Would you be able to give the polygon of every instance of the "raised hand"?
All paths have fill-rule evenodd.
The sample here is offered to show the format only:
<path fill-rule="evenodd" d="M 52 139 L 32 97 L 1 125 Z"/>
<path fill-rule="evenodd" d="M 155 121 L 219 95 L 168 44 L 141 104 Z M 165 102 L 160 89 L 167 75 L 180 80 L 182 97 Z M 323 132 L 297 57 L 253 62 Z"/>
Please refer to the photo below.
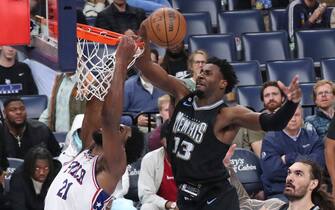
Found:
<path fill-rule="evenodd" d="M 132 61 L 137 49 L 137 47 L 135 41 L 132 36 L 125 36 L 127 35 L 120 37 L 120 41 L 117 48 L 115 58 L 116 56 L 116 63 L 119 64 L 127 65 Z"/>
<path fill-rule="evenodd" d="M 280 81 L 277 82 L 280 88 L 284 93 L 287 97 L 287 99 L 295 103 L 299 103 L 301 99 L 302 96 L 300 87 L 299 86 L 299 79 L 297 74 L 292 80 L 289 86 L 287 87 Z"/>
<path fill-rule="evenodd" d="M 231 164 L 230 163 L 231 158 L 233 155 L 237 146 L 238 145 L 235 144 L 231 145 L 224 158 L 223 161 L 224 166 L 227 167 Z"/>

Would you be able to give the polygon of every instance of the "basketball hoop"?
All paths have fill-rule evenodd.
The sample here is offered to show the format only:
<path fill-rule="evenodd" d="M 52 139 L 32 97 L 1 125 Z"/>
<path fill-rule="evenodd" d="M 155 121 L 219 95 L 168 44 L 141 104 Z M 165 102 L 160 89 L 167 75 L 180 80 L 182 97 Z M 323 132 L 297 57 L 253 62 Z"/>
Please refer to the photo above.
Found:
<path fill-rule="evenodd" d="M 77 68 L 76 72 L 78 80 L 77 83 L 77 94 L 76 98 L 82 100 L 91 100 L 93 96 L 97 97 L 102 102 L 110 87 L 110 83 L 112 79 L 116 61 L 115 59 L 116 49 L 112 47 L 118 44 L 122 35 L 118 33 L 82 24 L 77 24 L 77 36 L 78 40 L 77 45 Z M 137 43 L 138 48 L 131 62 L 128 66 L 128 69 L 134 64 L 136 60 L 144 51 L 143 43 Z"/>

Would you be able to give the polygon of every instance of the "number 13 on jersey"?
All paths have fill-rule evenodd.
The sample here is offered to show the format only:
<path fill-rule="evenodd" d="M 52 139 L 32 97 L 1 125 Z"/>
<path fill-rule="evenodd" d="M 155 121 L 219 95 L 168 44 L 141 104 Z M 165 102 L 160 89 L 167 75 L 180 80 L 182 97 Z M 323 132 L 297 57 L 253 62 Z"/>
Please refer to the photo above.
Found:
<path fill-rule="evenodd" d="M 174 137 L 174 147 L 172 152 L 177 155 L 175 156 L 177 157 L 184 160 L 190 160 L 192 151 L 194 150 L 194 146 L 193 143 L 185 141 L 186 140 L 181 140 L 180 137 Z"/>

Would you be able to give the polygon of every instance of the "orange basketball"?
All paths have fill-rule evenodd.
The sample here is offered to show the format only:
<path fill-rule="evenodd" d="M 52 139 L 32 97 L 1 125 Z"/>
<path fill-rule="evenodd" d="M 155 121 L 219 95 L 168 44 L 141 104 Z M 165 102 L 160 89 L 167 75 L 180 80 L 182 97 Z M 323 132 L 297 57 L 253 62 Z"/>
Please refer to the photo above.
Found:
<path fill-rule="evenodd" d="M 174 9 L 170 8 L 160 8 L 152 13 L 147 19 L 146 21 L 147 35 L 150 40 L 154 43 L 162 47 L 167 47 L 174 46 L 182 42 L 186 34 L 186 22 L 184 17 L 181 13 Z"/>

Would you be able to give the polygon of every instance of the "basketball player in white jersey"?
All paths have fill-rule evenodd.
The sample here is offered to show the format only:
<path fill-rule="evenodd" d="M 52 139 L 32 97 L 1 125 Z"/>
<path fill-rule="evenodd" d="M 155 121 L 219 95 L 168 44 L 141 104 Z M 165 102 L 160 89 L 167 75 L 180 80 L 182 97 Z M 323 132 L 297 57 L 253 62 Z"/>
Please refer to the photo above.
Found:
<path fill-rule="evenodd" d="M 102 113 L 95 113 L 96 115 L 101 114 L 101 119 L 102 129 L 94 132 L 93 136 L 94 144 L 79 154 L 75 159 L 63 166 L 51 185 L 45 200 L 45 210 L 97 210 L 110 209 L 112 202 L 112 194 L 118 182 L 121 178 L 125 171 L 127 164 L 135 161 L 141 154 L 143 147 L 143 135 L 136 127 L 132 128 L 124 126 L 120 126 L 120 120 L 122 112 L 123 103 L 124 83 L 127 72 L 127 67 L 132 59 L 135 52 L 135 42 L 130 37 L 122 37 L 117 49 L 115 69 L 113 81 L 103 104 Z"/>

